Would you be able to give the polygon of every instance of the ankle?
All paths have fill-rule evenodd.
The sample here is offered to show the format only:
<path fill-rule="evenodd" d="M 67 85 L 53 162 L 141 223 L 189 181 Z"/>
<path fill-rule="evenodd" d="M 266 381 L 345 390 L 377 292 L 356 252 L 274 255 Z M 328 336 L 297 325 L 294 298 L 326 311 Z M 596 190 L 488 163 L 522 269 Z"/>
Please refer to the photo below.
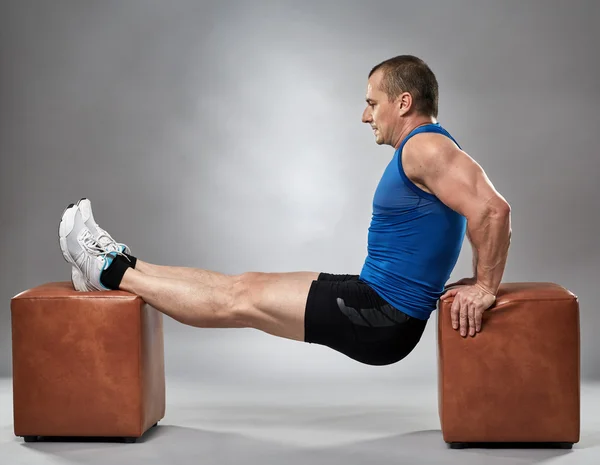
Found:
<path fill-rule="evenodd" d="M 127 291 L 128 292 L 135 293 L 134 290 L 136 279 L 139 274 L 139 270 L 134 269 L 129 267 L 125 272 L 123 276 L 119 285 L 119 290 Z"/>
<path fill-rule="evenodd" d="M 138 259 L 136 257 L 126 253 L 124 253 L 123 256 L 126 257 L 129 263 L 129 266 L 133 268 L 136 268 Z"/>
<path fill-rule="evenodd" d="M 135 267 L 136 270 L 143 273 L 147 274 L 151 274 L 152 269 L 152 265 L 139 259 L 137 259 Z"/>
<path fill-rule="evenodd" d="M 120 288 L 120 284 L 127 270 L 132 269 L 130 261 L 126 258 L 120 255 L 115 256 L 109 266 L 100 274 L 100 281 L 102 285 L 111 290 L 117 290 Z"/>

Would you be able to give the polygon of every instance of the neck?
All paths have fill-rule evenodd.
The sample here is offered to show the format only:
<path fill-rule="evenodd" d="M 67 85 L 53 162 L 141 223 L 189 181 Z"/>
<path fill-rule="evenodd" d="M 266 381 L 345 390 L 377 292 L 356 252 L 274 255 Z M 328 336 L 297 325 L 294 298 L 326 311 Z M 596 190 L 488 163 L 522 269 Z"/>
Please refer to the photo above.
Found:
<path fill-rule="evenodd" d="M 419 116 L 409 120 L 405 122 L 396 141 L 394 142 L 393 146 L 396 150 L 400 146 L 401 142 L 405 139 L 408 134 L 416 128 L 423 125 L 435 123 L 437 122 L 435 118 L 428 116 Z"/>

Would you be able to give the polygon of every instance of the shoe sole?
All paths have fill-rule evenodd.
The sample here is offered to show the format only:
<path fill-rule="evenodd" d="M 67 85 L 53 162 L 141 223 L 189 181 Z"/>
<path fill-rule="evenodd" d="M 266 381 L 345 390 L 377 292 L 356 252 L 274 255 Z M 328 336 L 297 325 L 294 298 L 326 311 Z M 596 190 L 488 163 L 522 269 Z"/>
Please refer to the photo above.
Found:
<path fill-rule="evenodd" d="M 82 275 L 78 268 L 72 265 L 71 281 L 75 290 L 83 292 L 91 292 L 92 290 L 87 287 L 85 280 Z"/>
<path fill-rule="evenodd" d="M 89 290 L 83 279 L 81 272 L 71 257 L 68 251 L 66 237 L 72 230 L 74 226 L 74 219 L 77 207 L 73 204 L 70 204 L 63 212 L 58 229 L 59 241 L 61 250 L 63 257 L 76 271 L 71 273 L 71 279 L 73 287 L 77 290 L 89 291 Z"/>
<path fill-rule="evenodd" d="M 89 200 L 86 198 L 81 198 L 78 202 L 77 200 L 77 204 L 76 204 L 79 209 L 79 207 L 81 202 L 85 200 Z M 85 224 L 86 221 L 86 220 L 87 219 L 83 218 Z M 82 211 L 82 215 L 83 217 L 83 213 Z"/>
<path fill-rule="evenodd" d="M 66 236 L 73 230 L 74 224 L 74 220 L 76 209 L 74 204 L 70 204 L 63 212 L 59 225 L 58 230 L 59 241 L 62 254 L 64 259 L 69 263 L 76 266 L 68 251 L 67 244 L 67 240 Z"/>

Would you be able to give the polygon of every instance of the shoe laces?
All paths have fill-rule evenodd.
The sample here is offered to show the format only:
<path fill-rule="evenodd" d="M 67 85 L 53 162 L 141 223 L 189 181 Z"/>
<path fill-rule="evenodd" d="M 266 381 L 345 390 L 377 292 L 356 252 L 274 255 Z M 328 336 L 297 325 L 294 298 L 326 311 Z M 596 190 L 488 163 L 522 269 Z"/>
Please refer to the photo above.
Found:
<path fill-rule="evenodd" d="M 99 234 L 96 238 L 99 244 L 103 245 L 106 249 L 113 250 L 117 253 L 120 248 L 126 249 L 126 245 L 121 243 L 116 242 L 109 233 L 102 229 L 98 227 Z"/>
<path fill-rule="evenodd" d="M 128 257 L 117 249 L 115 249 L 116 243 L 114 240 L 108 245 L 103 245 L 98 239 L 103 236 L 101 234 L 97 239 L 89 230 L 85 230 L 82 234 L 80 242 L 83 249 L 89 254 L 104 260 L 105 263 L 103 269 L 104 270 L 108 267 L 109 263 L 106 259 L 109 255 L 113 254 L 120 255 L 124 256 L 129 261 L 130 261 Z"/>

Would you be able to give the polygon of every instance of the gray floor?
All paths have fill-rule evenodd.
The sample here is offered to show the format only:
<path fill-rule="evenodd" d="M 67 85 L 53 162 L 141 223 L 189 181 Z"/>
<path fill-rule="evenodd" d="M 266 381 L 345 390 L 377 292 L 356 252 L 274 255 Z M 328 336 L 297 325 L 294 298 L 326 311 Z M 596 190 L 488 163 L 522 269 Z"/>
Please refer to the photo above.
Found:
<path fill-rule="evenodd" d="M 582 388 L 582 440 L 570 451 L 543 449 L 480 449 L 452 450 L 443 442 L 437 412 L 437 393 L 435 383 L 396 386 L 367 383 L 320 383 L 314 380 L 297 383 L 240 382 L 233 385 L 215 385 L 167 378 L 167 411 L 164 419 L 136 444 L 84 442 L 68 442 L 24 443 L 22 438 L 14 436 L 12 424 L 12 383 L 10 379 L 0 379 L 0 464 L 166 464 L 222 464 L 247 463 L 300 464 L 315 463 L 338 464 L 392 463 L 413 464 L 526 464 L 543 462 L 550 464 L 600 464 L 600 383 L 583 383 Z"/>

